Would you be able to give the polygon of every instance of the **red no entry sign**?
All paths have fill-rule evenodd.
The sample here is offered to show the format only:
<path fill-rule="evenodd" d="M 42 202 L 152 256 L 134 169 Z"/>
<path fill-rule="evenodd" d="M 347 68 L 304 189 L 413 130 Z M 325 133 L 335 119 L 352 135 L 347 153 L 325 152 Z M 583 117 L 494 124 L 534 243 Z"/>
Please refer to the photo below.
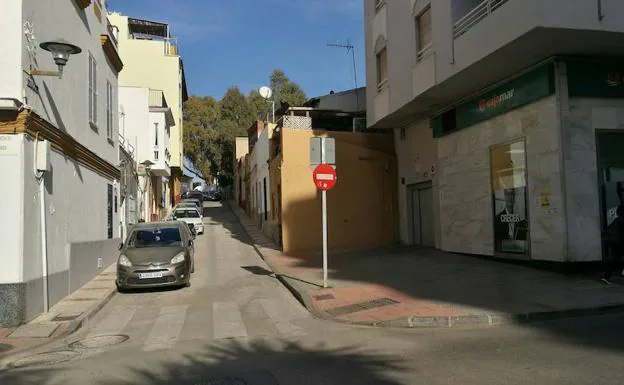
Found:
<path fill-rule="evenodd" d="M 320 164 L 313 170 L 313 180 L 317 188 L 322 191 L 326 191 L 331 189 L 335 186 L 337 177 L 335 169 L 331 165 L 327 164 Z"/>

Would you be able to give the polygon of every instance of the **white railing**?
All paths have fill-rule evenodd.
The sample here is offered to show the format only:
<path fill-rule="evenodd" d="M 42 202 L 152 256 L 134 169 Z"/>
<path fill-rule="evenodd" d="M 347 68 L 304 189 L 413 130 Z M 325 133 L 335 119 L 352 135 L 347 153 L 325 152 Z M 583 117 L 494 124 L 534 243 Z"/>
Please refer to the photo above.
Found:
<path fill-rule="evenodd" d="M 484 0 L 478 5 L 455 23 L 453 28 L 454 38 L 457 38 L 465 33 L 470 29 L 503 5 L 509 0 Z"/>
<path fill-rule="evenodd" d="M 431 43 L 427 44 L 427 45 L 417 52 L 416 60 L 419 62 L 431 55 L 432 51 L 433 52 Z"/>

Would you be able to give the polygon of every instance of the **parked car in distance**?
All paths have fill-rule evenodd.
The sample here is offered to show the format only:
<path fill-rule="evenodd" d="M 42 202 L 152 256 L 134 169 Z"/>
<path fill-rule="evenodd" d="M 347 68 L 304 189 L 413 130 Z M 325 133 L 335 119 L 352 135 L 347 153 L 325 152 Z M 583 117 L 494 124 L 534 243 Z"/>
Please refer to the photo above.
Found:
<path fill-rule="evenodd" d="M 203 207 L 202 201 L 198 199 L 192 198 L 188 198 L 181 200 L 180 203 L 185 203 L 187 202 L 194 203 L 199 210 L 201 211 Z"/>
<path fill-rule="evenodd" d="M 204 230 L 203 222 L 202 217 L 200 213 L 196 208 L 190 207 L 179 207 L 173 210 L 172 215 L 173 219 L 185 222 L 188 224 L 193 226 L 197 234 L 203 234 Z"/>
<path fill-rule="evenodd" d="M 134 226 L 124 243 L 120 244 L 120 254 L 118 259 L 116 284 L 119 291 L 135 288 L 146 288 L 168 286 L 189 286 L 191 274 L 194 270 L 194 243 L 190 229 L 179 221 L 169 221 L 167 222 L 156 222 L 140 223 Z"/>

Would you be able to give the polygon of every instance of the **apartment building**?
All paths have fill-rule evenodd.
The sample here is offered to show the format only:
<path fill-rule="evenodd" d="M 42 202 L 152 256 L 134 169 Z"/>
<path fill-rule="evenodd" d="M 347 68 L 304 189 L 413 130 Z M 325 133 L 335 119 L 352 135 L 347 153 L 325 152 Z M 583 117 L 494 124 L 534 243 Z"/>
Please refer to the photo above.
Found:
<path fill-rule="evenodd" d="M 188 98 L 183 62 L 178 50 L 177 41 L 172 35 L 169 24 L 129 17 L 113 11 L 109 16 L 119 43 L 119 52 L 125 66 L 124 71 L 119 78 L 119 87 L 135 87 L 162 91 L 172 115 L 175 124 L 171 125 L 170 142 L 170 158 L 169 162 L 170 172 L 167 202 L 172 205 L 181 196 L 181 184 L 180 179 L 183 175 L 183 117 L 182 110 L 183 104 Z"/>
<path fill-rule="evenodd" d="M 3 185 L 0 189 L 0 241 L 2 245 L 0 277 L 0 326 L 15 326 L 34 318 L 77 289 L 115 261 L 119 242 L 118 209 L 118 190 L 120 174 L 118 163 L 117 85 L 118 75 L 123 68 L 112 31 L 107 21 L 104 0 L 82 1 L 43 2 L 36 0 L 3 1 L 0 16 L 0 24 L 4 41 L 0 64 L 0 175 Z"/>
<path fill-rule="evenodd" d="M 172 207 L 170 187 L 171 169 L 171 131 L 175 124 L 172 112 L 162 90 L 156 90 L 140 87 L 119 87 L 120 129 L 125 139 L 132 143 L 136 143 L 135 155 L 138 165 L 139 208 L 138 208 L 139 218 L 145 221 L 165 219 Z"/>
<path fill-rule="evenodd" d="M 369 127 L 394 129 L 397 156 L 401 238 L 403 243 L 435 247 L 449 251 L 515 259 L 549 261 L 558 263 L 600 261 L 609 251 L 601 237 L 613 221 L 616 207 L 624 202 L 624 98 L 623 67 L 624 24 L 619 16 L 624 12 L 624 3 L 617 0 L 586 1 L 582 0 L 365 0 L 367 83 L 367 119 Z"/>

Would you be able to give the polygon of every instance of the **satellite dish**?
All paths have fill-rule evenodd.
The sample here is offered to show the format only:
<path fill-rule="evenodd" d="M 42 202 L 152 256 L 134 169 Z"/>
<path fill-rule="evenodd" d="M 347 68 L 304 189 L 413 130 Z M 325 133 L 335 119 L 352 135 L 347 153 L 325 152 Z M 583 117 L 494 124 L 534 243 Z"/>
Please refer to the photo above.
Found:
<path fill-rule="evenodd" d="M 272 89 L 266 86 L 264 86 L 259 89 L 259 94 L 265 99 L 270 99 L 272 95 Z"/>

